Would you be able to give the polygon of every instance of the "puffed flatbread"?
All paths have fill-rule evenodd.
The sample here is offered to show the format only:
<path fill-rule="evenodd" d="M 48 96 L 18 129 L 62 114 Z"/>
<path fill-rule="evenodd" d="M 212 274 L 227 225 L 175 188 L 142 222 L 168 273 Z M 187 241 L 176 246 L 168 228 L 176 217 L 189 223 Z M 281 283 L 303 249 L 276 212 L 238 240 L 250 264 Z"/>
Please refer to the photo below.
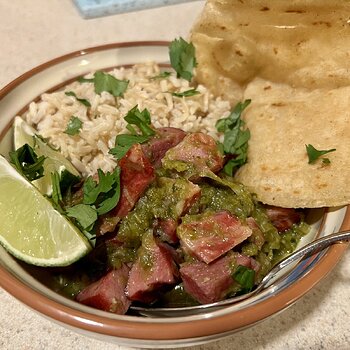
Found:
<path fill-rule="evenodd" d="M 191 32 L 191 41 L 195 44 L 198 63 L 197 72 L 197 80 L 211 89 L 214 94 L 228 98 L 232 101 L 240 100 L 246 85 L 257 77 L 275 82 L 283 82 L 293 87 L 318 88 L 333 88 L 350 85 L 350 61 L 349 57 L 350 37 L 350 1 L 344 0 L 331 1 L 327 0 L 296 0 L 292 1 L 278 0 L 263 1 L 259 0 L 240 1 L 236 0 L 209 0 Z"/>
<path fill-rule="evenodd" d="M 285 207 L 310 207 L 337 206 L 350 203 L 350 36 L 350 1 L 309 0 L 283 1 L 257 1 L 209 0 L 192 31 L 191 39 L 196 48 L 198 64 L 197 71 L 197 80 L 211 89 L 215 95 L 227 98 L 234 104 L 248 98 L 253 101 L 242 116 L 251 132 L 248 151 L 248 163 L 237 172 L 236 178 L 256 193 L 259 200 L 265 203 Z M 329 158 L 330 164 L 325 163 L 320 159 L 309 165 L 306 147 L 307 143 L 319 150 L 337 149 L 323 157 Z"/>
<path fill-rule="evenodd" d="M 350 203 L 350 87 L 326 90 L 322 89 L 312 90 L 295 89 L 287 85 L 276 84 L 258 79 L 247 86 L 244 98 L 251 98 L 252 102 L 246 111 L 244 118 L 251 133 L 248 151 L 248 163 L 239 169 L 235 177 L 239 181 L 249 187 L 251 191 L 256 193 L 261 202 L 284 207 L 309 207 L 337 206 Z M 310 144 L 319 150 L 337 149 L 320 158 L 313 164 L 309 164 L 305 145 Z M 323 163 L 322 158 L 329 158 L 330 164 Z"/>

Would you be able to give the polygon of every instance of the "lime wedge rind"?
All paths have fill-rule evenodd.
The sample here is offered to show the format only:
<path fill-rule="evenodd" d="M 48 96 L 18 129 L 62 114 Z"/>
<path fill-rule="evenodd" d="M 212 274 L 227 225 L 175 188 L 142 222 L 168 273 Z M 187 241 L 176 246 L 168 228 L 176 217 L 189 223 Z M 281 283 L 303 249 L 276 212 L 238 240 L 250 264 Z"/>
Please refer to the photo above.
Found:
<path fill-rule="evenodd" d="M 75 251 L 73 259 L 71 255 L 67 255 L 67 257 L 59 257 L 47 259 L 45 258 L 38 258 L 36 257 L 30 258 L 27 254 L 15 249 L 0 235 L 0 243 L 4 248 L 7 251 L 16 258 L 25 262 L 29 264 L 44 267 L 65 267 L 70 265 L 79 260 L 87 254 L 85 247 L 81 247 L 80 251 Z"/>

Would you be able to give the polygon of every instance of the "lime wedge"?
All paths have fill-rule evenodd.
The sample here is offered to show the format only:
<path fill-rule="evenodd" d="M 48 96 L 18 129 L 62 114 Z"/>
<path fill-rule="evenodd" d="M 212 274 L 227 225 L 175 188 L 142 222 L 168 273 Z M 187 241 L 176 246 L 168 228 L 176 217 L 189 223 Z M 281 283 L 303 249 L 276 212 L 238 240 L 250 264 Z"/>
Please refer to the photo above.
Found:
<path fill-rule="evenodd" d="M 90 243 L 82 233 L 62 215 L 54 209 L 50 202 L 9 164 L 6 159 L 0 155 L 0 243 L 14 256 L 30 264 L 42 266 L 65 266 L 69 265 L 88 253 L 92 249 Z"/>
<path fill-rule="evenodd" d="M 49 196 L 52 194 L 52 190 L 51 173 L 56 171 L 60 174 L 65 169 L 75 176 L 80 176 L 79 172 L 75 168 L 70 161 L 59 152 L 50 147 L 46 142 L 36 136 L 36 131 L 20 117 L 16 117 L 14 121 L 14 145 L 16 150 L 27 143 L 33 148 L 38 156 L 45 156 L 46 158 L 44 162 L 44 176 L 32 182 L 39 190 L 40 192 Z"/>

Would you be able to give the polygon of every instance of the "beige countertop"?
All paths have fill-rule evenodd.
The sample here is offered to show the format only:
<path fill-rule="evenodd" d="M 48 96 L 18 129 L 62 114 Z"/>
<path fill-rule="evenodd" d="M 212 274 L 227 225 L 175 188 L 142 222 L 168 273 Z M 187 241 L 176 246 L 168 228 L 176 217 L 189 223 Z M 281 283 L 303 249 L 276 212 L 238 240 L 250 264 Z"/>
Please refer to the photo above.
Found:
<path fill-rule="evenodd" d="M 0 89 L 19 75 L 43 62 L 72 51 L 106 43 L 140 40 L 170 40 L 181 35 L 186 37 L 193 22 L 203 7 L 202 1 L 89 20 L 83 20 L 70 0 L 0 0 Z M 283 312 L 253 327 L 235 334 L 228 338 L 205 345 L 188 348 L 192 350 L 233 349 L 350 349 L 350 252 L 348 251 L 332 273 L 295 304 Z M 118 346 L 88 338 L 62 327 L 30 310 L 0 288 L 0 349 L 32 350 L 43 349 L 77 349 L 126 350 L 127 347 Z"/>

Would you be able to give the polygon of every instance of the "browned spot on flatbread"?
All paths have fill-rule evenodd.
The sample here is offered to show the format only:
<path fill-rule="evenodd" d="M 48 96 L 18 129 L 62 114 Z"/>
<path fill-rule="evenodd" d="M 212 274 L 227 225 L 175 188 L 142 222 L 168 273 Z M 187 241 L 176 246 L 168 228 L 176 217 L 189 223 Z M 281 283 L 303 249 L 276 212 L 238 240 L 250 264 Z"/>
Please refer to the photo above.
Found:
<path fill-rule="evenodd" d="M 325 21 L 315 21 L 317 22 L 313 22 L 312 25 L 316 26 L 317 25 L 323 25 L 329 28 L 333 25 L 329 22 Z"/>
<path fill-rule="evenodd" d="M 300 40 L 297 44 L 297 46 L 301 46 L 303 44 L 307 42 L 307 40 Z"/>
<path fill-rule="evenodd" d="M 286 106 L 286 104 L 282 102 L 278 102 L 276 103 L 272 103 L 271 106 L 276 107 L 282 107 Z"/>
<path fill-rule="evenodd" d="M 290 9 L 285 11 L 286 13 L 290 13 L 301 14 L 306 12 L 303 10 L 294 9 Z"/>

